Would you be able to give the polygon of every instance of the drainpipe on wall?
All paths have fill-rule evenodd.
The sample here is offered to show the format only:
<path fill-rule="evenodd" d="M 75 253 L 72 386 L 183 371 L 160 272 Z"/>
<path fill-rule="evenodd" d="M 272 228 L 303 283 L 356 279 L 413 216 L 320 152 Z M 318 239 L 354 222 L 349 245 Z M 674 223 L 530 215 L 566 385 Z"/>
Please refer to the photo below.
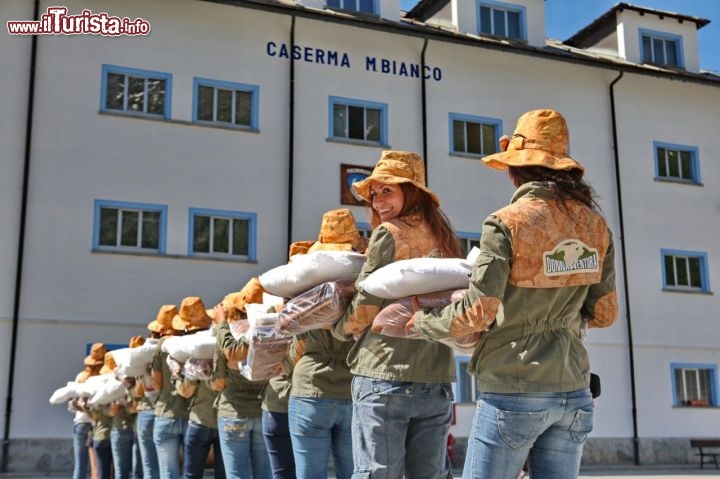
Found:
<path fill-rule="evenodd" d="M 25 231 L 27 211 L 27 205 L 31 151 L 35 81 L 37 46 L 38 35 L 33 35 L 31 39 L 31 52 L 29 78 L 29 86 L 27 106 L 25 144 L 19 228 L 14 301 L 13 310 L 9 370 L 5 411 L 4 428 L 2 451 L 2 461 L 0 465 L 0 472 L 7 473 L 9 445 L 9 439 L 13 399 L 14 377 L 17 346 L 17 336 L 19 324 L 19 312 L 21 296 Z M 33 21 L 39 21 L 39 0 L 35 0 L 33 10 Z"/>
<path fill-rule="evenodd" d="M 620 71 L 618 76 L 611 83 L 609 89 L 611 104 L 613 148 L 614 148 L 614 158 L 618 204 L 621 249 L 622 253 L 621 255 L 623 271 L 623 281 L 624 297 L 626 308 L 627 325 L 631 390 L 633 432 L 634 464 L 639 466 L 639 444 L 637 420 L 637 407 L 635 381 L 634 352 L 632 331 L 629 286 L 627 267 L 622 199 L 622 191 L 620 177 L 620 167 L 617 132 L 614 89 L 615 85 L 623 76 L 623 71 Z"/>
<path fill-rule="evenodd" d="M 425 37 L 421 54 L 421 93 L 422 115 L 422 154 L 426 175 L 426 183 L 429 187 L 428 178 L 427 139 L 427 112 L 425 68 L 425 58 L 428 41 Z"/>
<path fill-rule="evenodd" d="M 294 161 L 294 116 L 295 64 L 294 55 L 290 55 L 289 90 L 289 122 L 288 145 L 288 183 L 287 226 L 287 246 L 286 251 L 288 251 L 292 240 L 293 204 Z M 290 51 L 293 52 L 295 43 L 295 34 L 296 16 L 292 15 L 291 20 L 290 43 Z"/>

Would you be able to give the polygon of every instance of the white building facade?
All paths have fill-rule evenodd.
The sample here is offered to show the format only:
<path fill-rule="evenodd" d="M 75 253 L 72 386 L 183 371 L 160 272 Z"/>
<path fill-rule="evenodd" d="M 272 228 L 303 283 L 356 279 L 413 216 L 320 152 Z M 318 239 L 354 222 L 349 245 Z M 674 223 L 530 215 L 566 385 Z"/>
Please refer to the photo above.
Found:
<path fill-rule="evenodd" d="M 711 288 L 718 283 L 720 255 L 720 75 L 701 70 L 696 33 L 708 20 L 621 4 L 564 43 L 544 38 L 544 1 L 423 0 L 410 12 L 401 14 L 397 0 L 292 2 L 167 0 L 159 1 L 65 1 L 69 16 L 85 10 L 149 23 L 148 35 L 8 35 L 0 44 L 0 139 L 4 145 L 0 174 L 0 394 L 7 400 L 1 422 L 4 431 L 3 466 L 8 472 L 68 470 L 72 465 L 72 416 L 62 407 L 48 405 L 48 396 L 80 370 L 89 343 L 125 345 L 131 336 L 142 334 L 162 304 L 179 304 L 184 296 L 200 296 L 208 308 L 258 274 L 285 262 L 289 242 L 316 238 L 323 212 L 348 205 L 360 224 L 367 224 L 366 209 L 342 196 L 355 169 L 371 168 L 384 149 L 414 150 L 426 158 L 428 183 L 441 199 L 442 207 L 468 245 L 478 240 L 484 216 L 508 203 L 513 190 L 508 178 L 483 166 L 479 158 L 496 150 L 499 135 L 512 133 L 517 117 L 530 109 L 547 107 L 561 111 L 569 123 L 571 155 L 585 166 L 616 243 L 620 318 L 611 329 L 591 331 L 587 340 L 594 372 L 602 377 L 602 395 L 596 401 L 596 421 L 583 458 L 586 464 L 695 462 L 688 438 L 719 435 L 720 302 Z M 459 357 L 454 434 L 462 446 L 474 409 L 474 386 L 463 370 L 468 358 Z M 41 19 L 55 2 L 7 0 L 0 7 L 2 22 Z"/>

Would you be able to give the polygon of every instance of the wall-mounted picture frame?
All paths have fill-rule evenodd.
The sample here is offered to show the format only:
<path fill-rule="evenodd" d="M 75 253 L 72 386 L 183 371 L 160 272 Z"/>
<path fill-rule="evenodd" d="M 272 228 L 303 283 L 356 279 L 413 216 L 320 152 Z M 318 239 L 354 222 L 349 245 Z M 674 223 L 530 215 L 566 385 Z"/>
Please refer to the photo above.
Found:
<path fill-rule="evenodd" d="M 362 180 L 369 176 L 372 172 L 372 167 L 357 165 L 340 164 L 341 174 L 341 204 L 348 205 L 357 205 L 361 206 L 365 204 L 364 200 L 352 189 L 352 184 Z"/>

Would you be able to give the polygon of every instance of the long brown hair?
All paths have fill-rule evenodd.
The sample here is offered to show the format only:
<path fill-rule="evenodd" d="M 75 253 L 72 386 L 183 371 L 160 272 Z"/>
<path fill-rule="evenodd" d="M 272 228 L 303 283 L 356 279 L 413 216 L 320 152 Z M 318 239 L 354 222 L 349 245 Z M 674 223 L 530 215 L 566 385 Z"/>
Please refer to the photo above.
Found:
<path fill-rule="evenodd" d="M 596 196 L 592 187 L 582 179 L 583 172 L 577 169 L 565 170 L 555 170 L 541 166 L 534 166 L 512 167 L 508 168 L 511 179 L 516 187 L 531 181 L 541 182 L 550 189 L 565 207 L 565 200 L 572 199 L 581 202 L 593 211 L 599 212 L 600 208 L 596 200 Z"/>
<path fill-rule="evenodd" d="M 404 195 L 404 205 L 398 217 L 407 216 L 413 214 L 421 215 L 428 223 L 433 234 L 438 242 L 438 248 L 442 256 L 448 258 L 459 257 L 463 257 L 462 249 L 458 238 L 448 218 L 427 193 L 416 187 L 410 183 L 399 183 Z M 380 217 L 370 204 L 371 226 L 373 229 L 383 222 Z"/>

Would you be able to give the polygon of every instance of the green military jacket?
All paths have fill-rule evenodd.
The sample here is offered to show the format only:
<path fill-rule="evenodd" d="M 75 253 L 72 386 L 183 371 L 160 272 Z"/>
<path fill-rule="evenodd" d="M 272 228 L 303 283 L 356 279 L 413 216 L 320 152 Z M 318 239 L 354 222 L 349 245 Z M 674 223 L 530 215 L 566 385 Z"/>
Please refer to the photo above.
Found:
<path fill-rule="evenodd" d="M 224 351 L 237 350 L 247 346 L 241 340 L 237 340 L 233 337 L 227 322 L 223 322 L 218 325 L 216 330 L 217 342 L 214 358 L 214 369 L 213 376 L 216 381 L 224 382 L 224 387 L 218 396 L 216 403 L 218 417 L 230 418 L 235 419 L 240 418 L 259 417 L 262 413 L 261 407 L 266 380 L 252 381 L 244 377 L 237 368 L 237 365 L 229 365 L 225 355 Z"/>
<path fill-rule="evenodd" d="M 589 359 L 580 334 L 582 320 L 588 320 L 590 327 L 607 327 L 617 319 L 613 240 L 603 216 L 571 198 L 561 202 L 542 183 L 530 182 L 518 188 L 509 205 L 488 216 L 484 223 L 480 243 L 481 252 L 474 265 L 468 293 L 460 300 L 442 309 L 414 313 L 414 328 L 429 340 L 461 336 L 474 331 L 485 331 L 475 349 L 468 371 L 477 376 L 480 391 L 501 393 L 566 392 L 589 387 Z"/>
<path fill-rule="evenodd" d="M 187 419 L 189 416 L 189 400 L 183 397 L 177 393 L 174 382 L 167 361 L 168 354 L 162 351 L 162 342 L 167 338 L 164 338 L 159 341 L 154 353 L 151 368 L 154 374 L 161 373 L 162 377 L 162 385 L 155 403 L 155 415 L 158 417 L 163 417 L 175 419 Z"/>
<path fill-rule="evenodd" d="M 329 330 L 319 329 L 306 332 L 299 337 L 304 343 L 304 351 L 295 364 L 293 372 L 291 395 L 297 397 L 337 399 L 351 399 L 351 390 L 350 386 L 352 377 L 349 366 L 346 361 L 349 353 L 354 344 L 347 341 L 341 341 L 333 337 Z"/>
<path fill-rule="evenodd" d="M 367 259 L 358 277 L 356 284 L 357 292 L 345 314 L 333 328 L 333 334 L 340 339 L 350 340 L 354 337 L 358 339 L 350 351 L 347 360 L 352 374 L 394 381 L 438 383 L 454 382 L 455 378 L 454 355 L 450 348 L 440 343 L 411 339 L 389 337 L 374 333 L 369 328 L 380 309 L 392 302 L 366 293 L 360 286 L 360 282 L 379 268 L 398 260 L 437 255 L 437 243 L 428 225 L 420 216 L 411 215 L 383 223 L 373 230 L 366 253 Z"/>

